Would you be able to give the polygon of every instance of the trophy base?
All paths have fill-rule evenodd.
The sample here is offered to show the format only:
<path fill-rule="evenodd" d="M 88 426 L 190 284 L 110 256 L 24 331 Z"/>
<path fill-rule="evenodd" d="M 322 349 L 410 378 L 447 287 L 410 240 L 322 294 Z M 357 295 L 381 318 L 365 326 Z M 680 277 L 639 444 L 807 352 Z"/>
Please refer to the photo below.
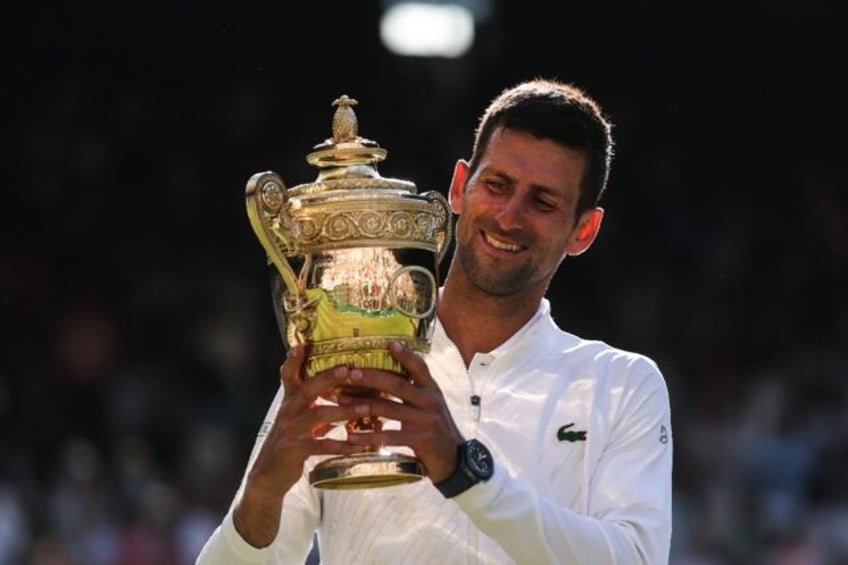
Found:
<path fill-rule="evenodd" d="M 422 463 L 414 457 L 393 453 L 370 452 L 346 456 L 334 457 L 321 462 L 309 473 L 309 481 L 313 487 L 332 490 L 345 490 L 387 487 L 415 482 L 422 479 L 425 475 Z"/>

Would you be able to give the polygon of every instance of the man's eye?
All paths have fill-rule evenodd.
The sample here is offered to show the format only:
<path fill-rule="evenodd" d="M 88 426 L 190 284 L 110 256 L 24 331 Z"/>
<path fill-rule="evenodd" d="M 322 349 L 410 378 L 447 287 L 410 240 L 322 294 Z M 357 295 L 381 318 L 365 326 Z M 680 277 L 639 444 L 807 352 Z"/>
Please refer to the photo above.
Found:
<path fill-rule="evenodd" d="M 501 192 L 506 189 L 506 185 L 503 181 L 495 180 L 488 180 L 484 182 L 488 188 L 493 191 L 497 192 Z"/>
<path fill-rule="evenodd" d="M 538 208 L 542 210 L 550 211 L 556 208 L 555 204 L 545 199 L 537 198 L 535 201 Z"/>

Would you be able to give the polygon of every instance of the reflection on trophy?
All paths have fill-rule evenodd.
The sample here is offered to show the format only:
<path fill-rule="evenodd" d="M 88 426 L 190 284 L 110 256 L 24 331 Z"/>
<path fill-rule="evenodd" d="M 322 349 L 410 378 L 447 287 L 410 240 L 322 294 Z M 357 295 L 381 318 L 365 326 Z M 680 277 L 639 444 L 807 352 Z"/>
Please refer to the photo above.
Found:
<path fill-rule="evenodd" d="M 272 295 L 278 323 L 287 347 L 303 343 L 306 351 L 306 377 L 340 365 L 358 368 L 375 368 L 404 374 L 404 369 L 390 356 L 387 346 L 393 340 L 421 353 L 429 350 L 438 291 L 438 268 L 452 236 L 451 217 L 447 201 L 439 192 L 417 193 L 413 182 L 381 177 L 376 166 L 388 153 L 376 143 L 358 136 L 357 118 L 351 107 L 358 102 L 344 95 L 332 103 L 336 108 L 332 125 L 332 137 L 317 145 L 306 160 L 319 169 L 317 180 L 288 189 L 279 175 L 271 171 L 253 174 L 246 186 L 247 210 L 251 225 L 266 252 L 271 269 Z M 344 489 L 388 486 L 416 481 L 425 475 L 421 464 L 415 457 L 384 450 L 330 458 L 319 463 L 310 474 L 310 483 L 319 488 Z M 379 431 L 382 421 L 367 418 L 347 422 L 348 432 Z M 347 387 L 345 394 L 367 395 L 375 392 Z"/>

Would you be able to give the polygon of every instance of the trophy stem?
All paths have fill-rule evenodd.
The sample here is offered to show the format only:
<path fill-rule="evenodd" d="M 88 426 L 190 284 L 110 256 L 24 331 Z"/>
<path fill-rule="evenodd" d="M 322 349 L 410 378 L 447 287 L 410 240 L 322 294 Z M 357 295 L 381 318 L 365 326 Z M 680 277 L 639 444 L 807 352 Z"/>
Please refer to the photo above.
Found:
<path fill-rule="evenodd" d="M 396 453 L 389 453 L 384 452 L 364 453 L 330 458 L 319 463 L 309 474 L 310 484 L 315 487 L 331 490 L 346 490 L 385 487 L 411 483 L 420 480 L 426 475 L 422 464 L 417 458 Z"/>

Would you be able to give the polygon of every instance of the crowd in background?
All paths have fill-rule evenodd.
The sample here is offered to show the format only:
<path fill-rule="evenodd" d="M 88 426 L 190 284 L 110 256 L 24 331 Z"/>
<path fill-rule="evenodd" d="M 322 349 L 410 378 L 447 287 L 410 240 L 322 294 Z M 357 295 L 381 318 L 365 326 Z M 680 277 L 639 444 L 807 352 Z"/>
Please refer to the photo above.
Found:
<path fill-rule="evenodd" d="M 492 70 L 463 78 L 457 68 L 393 67 L 393 80 L 344 75 L 359 92 L 321 78 L 321 69 L 306 70 L 292 90 L 283 71 L 213 79 L 169 71 L 159 82 L 136 70 L 51 69 L 50 79 L 37 74 L 0 91 L 8 130 L 2 172 L 6 181 L 0 235 L 0 564 L 190 564 L 233 497 L 259 425 L 278 384 L 277 369 L 284 354 L 273 314 L 264 255 L 246 220 L 243 185 L 253 172 L 274 168 L 290 185 L 314 180 L 304 154 L 330 134 L 331 100 L 344 92 L 359 99 L 360 133 L 389 149 L 382 174 L 416 181 L 420 190 L 445 190 L 455 158 L 468 156 L 474 120 L 489 98 L 512 80 Z M 589 253 L 565 263 L 548 293 L 562 328 L 653 356 L 666 376 L 671 396 L 675 453 L 673 565 L 835 565 L 848 562 L 848 299 L 848 233 L 839 141 L 843 122 L 787 88 L 767 80 L 745 99 L 729 97 L 734 85 L 699 85 L 663 100 L 662 89 L 584 71 L 584 82 L 614 117 L 619 144 L 600 237 Z M 806 114 L 786 111 L 795 102 Z"/>

